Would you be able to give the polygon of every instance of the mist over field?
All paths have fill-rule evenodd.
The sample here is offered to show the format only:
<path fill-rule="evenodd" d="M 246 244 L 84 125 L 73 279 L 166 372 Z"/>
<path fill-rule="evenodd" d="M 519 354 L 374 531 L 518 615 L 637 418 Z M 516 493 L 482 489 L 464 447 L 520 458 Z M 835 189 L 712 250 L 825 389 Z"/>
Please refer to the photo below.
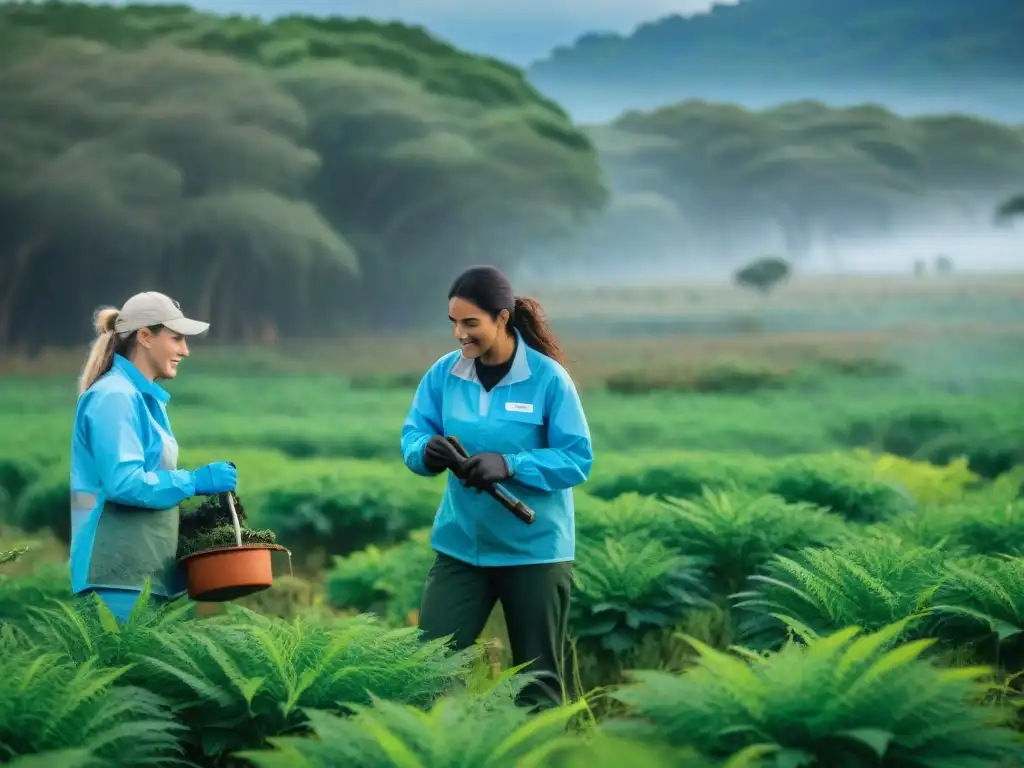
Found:
<path fill-rule="evenodd" d="M 1019 0 L 746 0 L 682 18 L 699 3 L 462 4 L 270 2 L 257 13 L 228 0 L 204 0 L 218 15 L 183 5 L 0 1 L 0 758 L 10 768 L 188 765 L 198 768 L 524 768 L 795 768 L 1020 768 L 1024 760 L 1024 122 Z M 574 545 L 563 680 L 544 714 L 522 706 L 515 612 L 485 600 L 477 643 L 460 651 L 420 635 L 420 604 L 437 555 L 430 541 L 442 496 L 462 471 L 419 474 L 415 447 L 403 454 L 402 430 L 426 370 L 457 348 L 446 292 L 466 266 L 496 264 L 541 305 L 564 352 L 564 369 L 584 408 L 594 465 L 571 490 Z M 71 475 L 78 386 L 97 309 L 155 289 L 212 325 L 164 379 L 179 471 L 230 461 L 238 473 L 237 495 L 196 493 L 164 511 L 144 507 L 138 489 L 172 476 L 140 444 L 144 427 L 116 429 L 119 468 L 135 467 L 138 484 L 89 479 L 115 473 L 113 460 Z M 137 530 L 158 522 L 166 566 L 190 585 L 184 595 L 162 603 L 147 577 L 121 579 L 134 612 L 122 623 L 95 593 L 71 594 L 72 505 L 95 504 L 73 541 L 107 518 L 114 497 L 125 531 L 97 560 L 116 571 L 148 551 Z M 520 430 L 559 456 L 548 394 L 506 377 L 483 402 L 497 425 L 471 435 L 485 452 L 493 434 Z M 482 495 L 472 533 L 525 531 L 491 495 Z M 502 484 L 528 500 L 544 493 L 520 470 Z M 536 407 L 532 419 L 508 416 L 513 396 Z M 463 440 L 464 422 L 427 428 Z M 95 444 L 95 420 L 78 432 Z"/>

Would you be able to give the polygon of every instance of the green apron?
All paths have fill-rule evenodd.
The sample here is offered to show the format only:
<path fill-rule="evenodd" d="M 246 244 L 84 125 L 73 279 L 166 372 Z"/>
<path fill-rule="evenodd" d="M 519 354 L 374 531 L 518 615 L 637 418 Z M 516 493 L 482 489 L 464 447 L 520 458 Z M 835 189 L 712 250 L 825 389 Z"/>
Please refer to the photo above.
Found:
<path fill-rule="evenodd" d="M 150 580 L 152 595 L 169 598 L 178 597 L 186 591 L 187 582 L 184 570 L 177 563 L 180 510 L 178 506 L 159 510 L 129 506 L 106 500 L 99 516 L 88 569 L 88 581 L 93 588 L 102 587 L 141 590 L 146 580 Z M 161 436 L 163 447 L 160 470 L 177 470 L 178 445 L 174 438 L 154 423 Z"/>

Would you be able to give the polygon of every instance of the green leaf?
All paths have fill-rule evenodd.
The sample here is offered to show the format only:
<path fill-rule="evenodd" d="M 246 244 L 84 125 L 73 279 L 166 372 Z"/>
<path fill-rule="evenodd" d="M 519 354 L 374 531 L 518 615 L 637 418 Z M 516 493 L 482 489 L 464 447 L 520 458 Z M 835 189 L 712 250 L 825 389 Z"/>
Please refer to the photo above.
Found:
<path fill-rule="evenodd" d="M 879 759 L 884 758 L 887 751 L 888 746 L 894 737 L 892 732 L 880 729 L 863 728 L 837 732 L 838 737 L 850 739 L 863 744 L 870 748 Z"/>

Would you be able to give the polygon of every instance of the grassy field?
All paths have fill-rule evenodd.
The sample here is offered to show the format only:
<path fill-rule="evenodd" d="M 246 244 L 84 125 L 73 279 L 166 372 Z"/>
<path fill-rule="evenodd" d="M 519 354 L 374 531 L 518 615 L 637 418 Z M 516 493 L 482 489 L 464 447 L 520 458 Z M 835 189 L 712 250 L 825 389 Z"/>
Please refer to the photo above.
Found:
<path fill-rule="evenodd" d="M 169 389 L 182 466 L 229 458 L 240 466 L 240 491 L 253 527 L 271 528 L 294 555 L 294 576 L 228 610 L 149 612 L 116 631 L 92 604 L 69 600 L 62 562 L 67 526 L 67 455 L 80 350 L 48 351 L 32 360 L 4 360 L 0 392 L 0 549 L 30 547 L 1 576 L 0 751 L 15 756 L 72 748 L 129 766 L 180 753 L 197 765 L 622 765 L 627 751 L 653 766 L 1021 766 L 1020 674 L 1024 669 L 1024 398 L 1024 277 L 979 278 L 797 281 L 765 299 L 713 284 L 612 290 L 538 290 L 564 339 L 592 429 L 597 458 L 591 480 L 576 493 L 579 548 L 571 630 L 573 670 L 565 708 L 529 722 L 509 702 L 508 653 L 498 610 L 480 648 L 457 657 L 410 634 L 431 553 L 426 539 L 443 481 L 414 477 L 399 462 L 399 430 L 419 375 L 452 341 L 438 334 L 232 349 L 199 342 Z M 87 690 L 101 713 L 90 720 L 70 700 Z"/>

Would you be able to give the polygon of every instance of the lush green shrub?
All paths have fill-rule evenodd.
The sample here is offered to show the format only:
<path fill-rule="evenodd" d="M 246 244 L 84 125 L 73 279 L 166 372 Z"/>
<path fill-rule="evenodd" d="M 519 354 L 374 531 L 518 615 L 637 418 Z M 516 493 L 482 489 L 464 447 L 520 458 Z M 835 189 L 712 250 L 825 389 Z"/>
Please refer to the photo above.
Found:
<path fill-rule="evenodd" d="M 958 649 L 974 647 L 989 660 L 1013 672 L 1024 669 L 1024 562 L 1021 557 L 974 556 L 946 563 L 942 582 L 932 598 L 932 631 Z"/>
<path fill-rule="evenodd" d="M 79 664 L 91 658 L 102 666 L 116 666 L 130 659 L 134 665 L 124 674 L 124 682 L 158 692 L 170 702 L 180 721 L 189 728 L 182 740 L 193 759 L 213 761 L 236 749 L 259 748 L 267 737 L 303 730 L 303 708 L 336 710 L 348 703 L 366 703 L 374 696 L 421 706 L 427 705 L 465 675 L 477 654 L 476 648 L 453 654 L 439 641 L 423 643 L 416 629 L 388 630 L 368 617 L 346 620 L 329 627 L 270 619 L 235 606 L 228 614 L 201 620 L 189 619 L 191 605 L 185 600 L 157 610 L 142 601 L 127 625 L 118 625 L 104 605 L 95 599 L 85 599 L 41 612 L 30 636 L 38 650 L 59 649 Z"/>
<path fill-rule="evenodd" d="M 861 462 L 842 455 L 828 456 L 799 456 L 782 459 L 774 464 L 771 478 L 765 490 L 792 503 L 804 502 L 828 509 L 852 522 L 869 523 L 888 519 L 912 509 L 915 503 L 908 493 L 876 478 L 871 469 Z"/>
<path fill-rule="evenodd" d="M 602 543 L 591 543 L 580 548 L 574 570 L 577 587 L 571 605 L 571 633 L 582 649 L 593 652 L 605 652 L 618 656 L 632 650 L 648 632 L 669 628 L 677 625 L 689 609 L 707 606 L 707 594 L 699 567 L 693 560 L 674 553 L 655 539 L 642 543 L 636 539 L 617 541 L 607 539 Z"/>
<path fill-rule="evenodd" d="M 326 590 L 330 604 L 336 608 L 372 612 L 380 616 L 390 624 L 405 624 L 419 607 L 423 586 L 436 555 L 429 545 L 430 529 L 421 529 L 412 533 L 407 541 L 392 547 L 380 548 L 373 545 L 344 557 L 335 557 L 333 567 L 325 576 Z"/>
<path fill-rule="evenodd" d="M 629 707 L 633 716 L 616 724 L 616 731 L 681 747 L 692 746 L 708 757 L 723 758 L 750 747 L 764 747 L 768 766 L 820 765 L 843 766 L 875 765 L 973 767 L 1009 764 L 1020 753 L 1015 734 L 1005 726 L 1009 715 L 1003 710 L 978 704 L 988 690 L 986 669 L 941 669 L 918 657 L 931 645 L 928 639 L 894 647 L 891 643 L 905 631 L 904 623 L 896 622 L 864 636 L 856 626 L 800 643 L 789 643 L 777 653 L 736 657 L 691 640 L 699 655 L 696 665 L 680 674 L 634 672 L 629 675 L 637 682 L 611 695 Z"/>
<path fill-rule="evenodd" d="M 921 504 L 943 504 L 961 501 L 982 488 L 983 479 L 971 471 L 965 458 L 956 459 L 943 466 L 913 460 L 889 454 L 874 456 L 865 452 L 856 452 L 856 456 L 872 461 L 876 478 L 899 487 Z"/>
<path fill-rule="evenodd" d="M 0 647 L 0 761 L 5 762 L 17 756 L 71 748 L 83 751 L 96 764 L 131 766 L 170 765 L 182 752 L 179 738 L 183 729 L 174 720 L 164 700 L 153 692 L 140 688 L 122 685 L 130 667 L 103 667 L 94 657 L 77 662 L 58 652 L 48 652 L 31 646 L 16 648 L 7 643 Z"/>
<path fill-rule="evenodd" d="M 35 457 L 20 455 L 0 455 L 0 490 L 10 503 L 15 503 L 23 491 L 37 479 L 43 470 L 42 462 Z"/>
<path fill-rule="evenodd" d="M 25 488 L 16 501 L 11 522 L 14 526 L 27 532 L 52 531 L 61 541 L 70 542 L 70 494 L 69 473 L 65 466 L 47 470 Z"/>
<path fill-rule="evenodd" d="M 293 549 L 307 551 L 321 549 L 332 555 L 341 555 L 360 550 L 369 545 L 387 545 L 403 540 L 412 530 L 432 524 L 443 489 L 444 477 L 427 479 L 413 474 L 401 464 L 353 461 L 339 461 L 328 471 L 282 477 L 276 484 L 263 487 L 250 496 L 255 518 L 264 526 L 275 531 L 281 544 Z"/>
<path fill-rule="evenodd" d="M 794 624 L 820 635 L 828 634 L 849 626 L 857 626 L 869 631 L 877 631 L 893 622 L 907 620 L 914 626 L 928 610 L 932 595 L 939 585 L 948 553 L 939 547 L 930 548 L 911 545 L 893 536 L 874 535 L 848 541 L 831 548 L 809 548 L 792 557 L 777 556 L 765 567 L 765 573 L 751 576 L 749 590 L 736 595 L 735 609 L 745 612 L 738 626 L 741 638 L 756 648 L 781 642 L 788 626 Z"/>
<path fill-rule="evenodd" d="M 320 712 L 308 712 L 316 739 L 285 737 L 272 740 L 279 752 L 245 752 L 240 755 L 259 768 L 273 768 L 296 764 L 296 760 L 307 766 L 351 766 L 355 768 L 402 765 L 433 766 L 501 766 L 542 765 L 554 746 L 564 744 L 569 720 L 585 706 L 585 702 L 550 710 L 533 718 L 525 708 L 517 707 L 506 691 L 501 689 L 489 695 L 465 695 L 444 697 L 425 713 L 399 703 L 376 699 L 371 706 L 357 706 L 355 717 L 343 718 Z"/>
<path fill-rule="evenodd" d="M 1024 500 L 1013 502 L 989 502 L 979 500 L 943 506 L 929 506 L 907 515 L 900 516 L 886 522 L 883 526 L 901 537 L 925 546 L 942 545 L 950 551 L 974 554 L 1024 554 Z"/>
<path fill-rule="evenodd" d="M 599 458 L 592 477 L 586 486 L 587 492 L 600 499 L 608 500 L 629 493 L 687 498 L 701 497 L 705 486 L 715 489 L 735 487 L 746 488 L 760 488 L 768 484 L 771 474 L 769 462 L 754 455 L 726 455 L 702 453 L 638 453 L 628 455 L 604 455 Z"/>
<path fill-rule="evenodd" d="M 46 564 L 38 567 L 30 574 L 13 577 L 0 572 L 0 624 L 22 628 L 28 625 L 34 608 L 44 607 L 54 600 L 69 599 L 71 592 L 70 578 L 66 564 Z"/>
<path fill-rule="evenodd" d="M 707 571 L 708 580 L 717 594 L 725 595 L 738 590 L 747 577 L 755 573 L 774 556 L 791 554 L 806 548 L 830 544 L 853 534 L 842 519 L 804 502 L 788 503 L 778 496 L 752 494 L 748 492 L 718 493 L 707 490 L 699 500 L 669 500 L 664 506 L 662 529 L 650 534 L 679 552 L 696 558 Z"/>
<path fill-rule="evenodd" d="M 747 394 L 761 390 L 781 389 L 794 372 L 789 370 L 757 365 L 741 361 L 726 361 L 707 367 L 652 369 L 647 368 L 621 371 L 608 377 L 605 383 L 607 390 L 616 394 L 641 395 L 662 391 L 731 394 Z"/>
<path fill-rule="evenodd" d="M 601 542 L 607 539 L 619 541 L 629 538 L 636 538 L 643 542 L 653 539 L 663 541 L 671 535 L 674 522 L 670 509 L 659 499 L 634 493 L 623 494 L 611 500 L 604 500 L 578 490 L 574 496 L 575 506 L 576 533 L 579 541 Z"/>

